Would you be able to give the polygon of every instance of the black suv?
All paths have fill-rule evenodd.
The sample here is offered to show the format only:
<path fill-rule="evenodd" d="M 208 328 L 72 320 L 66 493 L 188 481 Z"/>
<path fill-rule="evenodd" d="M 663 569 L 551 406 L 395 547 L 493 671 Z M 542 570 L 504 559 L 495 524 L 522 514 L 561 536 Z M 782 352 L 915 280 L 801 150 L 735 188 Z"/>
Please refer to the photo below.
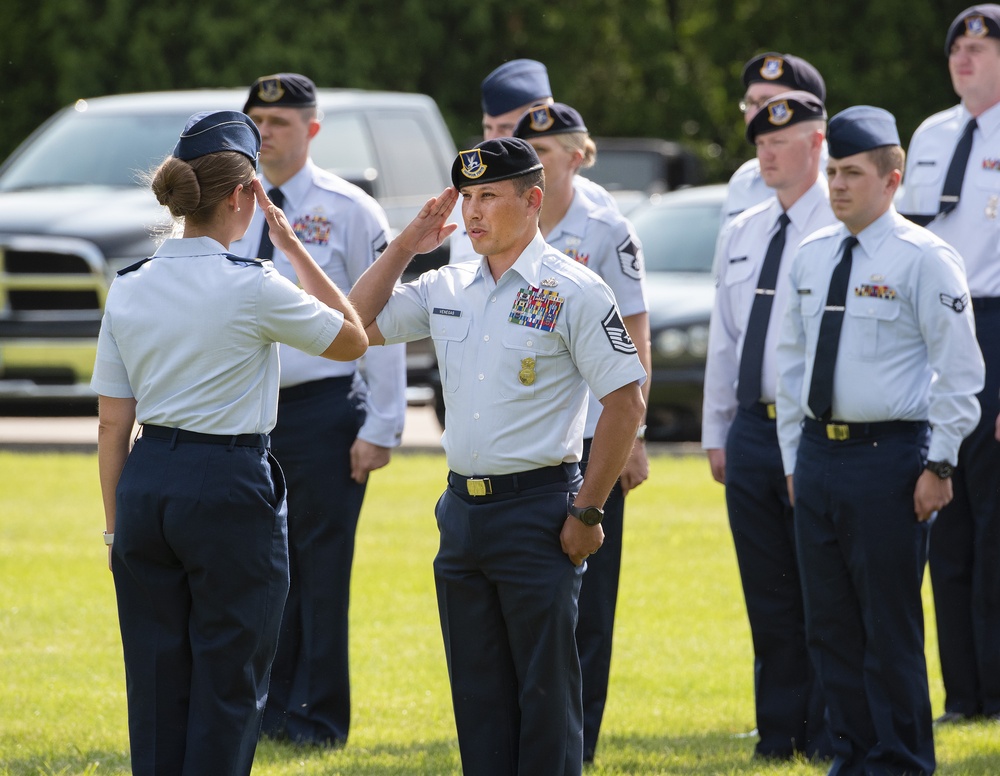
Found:
<path fill-rule="evenodd" d="M 0 401 L 93 399 L 89 386 L 105 295 L 117 270 L 154 253 L 157 239 L 171 230 L 171 219 L 143 182 L 142 175 L 169 154 L 188 117 L 197 111 L 240 109 L 246 97 L 245 88 L 132 94 L 80 100 L 51 117 L 0 166 Z M 449 170 L 457 151 L 433 99 L 421 94 L 322 89 L 317 93 L 324 127 L 310 146 L 314 162 L 363 187 L 380 202 L 394 231 L 405 225 L 429 197 L 439 194 L 449 183 Z M 407 346 L 408 398 L 429 400 L 437 379 L 435 357 L 427 341 Z M 411 273 L 447 262 L 447 249 L 414 261 Z"/>

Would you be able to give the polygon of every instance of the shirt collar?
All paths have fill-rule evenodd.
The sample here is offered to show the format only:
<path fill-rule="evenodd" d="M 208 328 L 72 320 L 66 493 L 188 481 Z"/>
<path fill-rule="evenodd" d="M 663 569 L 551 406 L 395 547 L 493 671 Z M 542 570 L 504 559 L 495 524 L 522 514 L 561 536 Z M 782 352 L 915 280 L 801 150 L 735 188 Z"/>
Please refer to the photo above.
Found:
<path fill-rule="evenodd" d="M 585 235 L 589 214 L 592 208 L 588 207 L 589 201 L 575 190 L 569 207 L 563 218 L 553 229 L 546 239 L 554 244 L 563 234 L 583 239 Z"/>
<path fill-rule="evenodd" d="M 167 238 L 156 251 L 154 256 L 158 258 L 163 257 L 175 257 L 179 258 L 212 255 L 225 254 L 229 252 L 221 243 L 208 236 L 186 238 Z"/>
<path fill-rule="evenodd" d="M 528 283 L 537 288 L 540 281 L 541 271 L 541 257 L 547 247 L 546 241 L 542 236 L 540 231 L 536 231 L 535 235 L 508 271 L 514 271 L 521 275 Z M 486 280 L 488 278 L 493 279 L 485 256 L 480 258 L 478 269 L 463 283 L 464 287 L 469 287 L 478 279 Z"/>
<path fill-rule="evenodd" d="M 313 180 L 315 165 L 311 159 L 307 159 L 306 164 L 287 181 L 279 187 L 285 199 L 284 211 L 296 207 L 305 200 Z M 273 188 L 273 184 L 264 175 L 262 182 L 267 193 Z"/>
<path fill-rule="evenodd" d="M 991 135 L 1000 128 L 1000 103 L 992 106 L 986 110 L 976 118 L 978 130 L 985 136 Z M 962 109 L 963 116 L 962 129 L 971 117 L 971 116 L 963 104 Z"/>
<path fill-rule="evenodd" d="M 868 256 L 876 256 L 880 246 L 894 231 L 897 214 L 894 206 L 890 204 L 888 210 L 865 228 L 856 236 L 860 245 Z M 849 235 L 847 228 L 843 227 L 844 237 Z"/>

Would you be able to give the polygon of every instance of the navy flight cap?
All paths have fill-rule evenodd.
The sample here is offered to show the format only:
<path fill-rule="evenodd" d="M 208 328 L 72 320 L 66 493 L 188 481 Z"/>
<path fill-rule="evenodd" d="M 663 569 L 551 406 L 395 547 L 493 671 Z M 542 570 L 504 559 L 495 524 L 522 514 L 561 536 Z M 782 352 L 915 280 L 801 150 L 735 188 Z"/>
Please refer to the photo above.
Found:
<path fill-rule="evenodd" d="M 975 38 L 983 38 L 987 37 L 1000 38 L 1000 5 L 994 4 L 981 4 L 969 8 L 961 12 L 952 23 L 948 31 L 945 44 L 945 53 L 946 57 L 950 55 L 951 49 L 956 39 L 962 35 Z"/>
<path fill-rule="evenodd" d="M 182 160 L 189 161 L 211 153 L 223 151 L 235 151 L 248 157 L 255 166 L 260 148 L 261 136 L 254 122 L 246 114 L 235 111 L 218 111 L 216 112 L 201 112 L 190 117 L 173 150 L 173 156 Z"/>
<path fill-rule="evenodd" d="M 305 108 L 317 106 L 315 84 L 309 77 L 294 73 L 281 73 L 258 78 L 250 88 L 249 95 L 243 109 L 244 113 L 254 106 L 267 107 L 280 107 Z"/>
<path fill-rule="evenodd" d="M 850 107 L 832 117 L 829 122 L 827 133 L 829 156 L 835 159 L 840 159 L 880 147 L 887 146 L 900 145 L 900 140 L 894 116 L 884 109 L 864 105 Z"/>
<path fill-rule="evenodd" d="M 581 116 L 573 107 L 560 103 L 555 103 L 551 105 L 542 105 L 531 108 L 519 120 L 514 130 L 514 137 L 528 139 L 540 136 L 588 131 Z"/>
<path fill-rule="evenodd" d="M 772 51 L 759 55 L 748 61 L 743 68 L 742 77 L 745 88 L 754 83 L 775 83 L 787 86 L 789 90 L 807 91 L 818 97 L 821 101 L 825 101 L 826 93 L 825 82 L 817 69 L 804 59 L 790 54 L 779 54 Z"/>
<path fill-rule="evenodd" d="M 481 83 L 482 108 L 483 113 L 490 116 L 498 116 L 538 101 L 546 100 L 553 97 L 545 65 L 538 61 L 527 59 L 515 59 L 504 63 L 491 72 Z"/>
<path fill-rule="evenodd" d="M 814 94 L 804 91 L 792 91 L 782 93 L 768 100 L 755 115 L 746 129 L 746 138 L 753 145 L 757 136 L 779 130 L 804 121 L 821 121 L 827 118 L 823 102 Z"/>
<path fill-rule="evenodd" d="M 527 141 L 513 137 L 502 137 L 481 142 L 472 149 L 460 152 L 452 165 L 451 178 L 454 187 L 458 190 L 465 186 L 496 182 L 522 176 L 542 169 L 542 165 L 535 151 Z"/>

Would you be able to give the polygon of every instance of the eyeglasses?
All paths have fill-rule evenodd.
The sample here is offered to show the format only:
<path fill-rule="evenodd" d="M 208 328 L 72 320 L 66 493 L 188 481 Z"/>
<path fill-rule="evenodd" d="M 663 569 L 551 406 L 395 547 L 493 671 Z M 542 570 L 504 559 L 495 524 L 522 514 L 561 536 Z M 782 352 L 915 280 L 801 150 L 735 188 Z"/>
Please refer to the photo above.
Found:
<path fill-rule="evenodd" d="M 752 100 L 745 98 L 738 103 L 740 111 L 744 114 L 748 113 L 751 109 L 755 112 L 761 109 L 767 103 L 767 98 L 759 100 Z"/>

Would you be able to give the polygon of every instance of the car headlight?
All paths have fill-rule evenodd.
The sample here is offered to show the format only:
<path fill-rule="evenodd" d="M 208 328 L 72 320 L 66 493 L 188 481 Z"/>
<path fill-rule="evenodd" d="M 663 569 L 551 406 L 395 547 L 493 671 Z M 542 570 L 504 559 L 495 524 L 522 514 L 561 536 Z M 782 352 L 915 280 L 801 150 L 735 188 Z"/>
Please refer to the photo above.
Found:
<path fill-rule="evenodd" d="M 698 358 L 705 358 L 708 350 L 708 326 L 703 324 L 696 324 L 686 327 L 669 327 L 657 333 L 653 338 L 653 347 L 661 355 L 666 358 L 677 358 L 686 355 Z"/>

